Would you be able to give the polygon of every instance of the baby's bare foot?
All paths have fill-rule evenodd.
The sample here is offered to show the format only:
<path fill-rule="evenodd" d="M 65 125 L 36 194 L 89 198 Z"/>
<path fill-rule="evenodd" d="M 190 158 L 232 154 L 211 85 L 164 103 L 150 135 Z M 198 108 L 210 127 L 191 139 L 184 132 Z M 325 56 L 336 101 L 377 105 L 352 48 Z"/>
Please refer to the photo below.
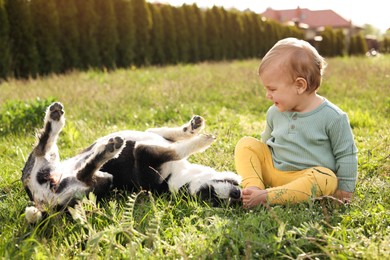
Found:
<path fill-rule="evenodd" d="M 256 187 L 249 187 L 242 190 L 242 197 L 243 207 L 246 208 L 252 208 L 261 204 L 262 205 L 266 205 L 267 201 L 267 197 L 268 191 L 266 190 L 261 190 L 260 188 Z"/>

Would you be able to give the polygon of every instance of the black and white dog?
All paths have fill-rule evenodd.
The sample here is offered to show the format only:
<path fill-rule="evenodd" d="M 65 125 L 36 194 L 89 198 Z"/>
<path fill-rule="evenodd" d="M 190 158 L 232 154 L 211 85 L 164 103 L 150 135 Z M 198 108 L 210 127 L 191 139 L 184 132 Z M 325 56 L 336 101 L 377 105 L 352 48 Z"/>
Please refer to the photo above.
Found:
<path fill-rule="evenodd" d="M 81 198 L 90 192 L 94 192 L 99 198 L 105 195 L 114 188 L 125 189 L 131 191 L 146 190 L 159 193 L 184 191 L 205 200 L 210 200 L 214 203 L 226 200 L 238 200 L 242 194 L 239 187 L 241 179 L 238 175 L 232 172 L 218 172 L 211 168 L 203 165 L 193 164 L 186 160 L 189 155 L 207 149 L 214 140 L 213 136 L 198 133 L 204 128 L 204 118 L 195 115 L 190 122 L 180 127 L 172 128 L 165 127 L 148 129 L 144 132 L 130 130 L 113 133 L 96 140 L 93 144 L 77 155 L 61 162 L 56 142 L 65 122 L 64 112 L 62 103 L 57 102 L 50 105 L 47 109 L 44 121 L 44 127 L 38 136 L 38 141 L 30 155 L 22 171 L 22 181 L 28 195 L 35 205 L 26 208 L 26 218 L 30 223 L 39 221 L 46 209 L 61 208 L 75 204 L 77 200 Z"/>

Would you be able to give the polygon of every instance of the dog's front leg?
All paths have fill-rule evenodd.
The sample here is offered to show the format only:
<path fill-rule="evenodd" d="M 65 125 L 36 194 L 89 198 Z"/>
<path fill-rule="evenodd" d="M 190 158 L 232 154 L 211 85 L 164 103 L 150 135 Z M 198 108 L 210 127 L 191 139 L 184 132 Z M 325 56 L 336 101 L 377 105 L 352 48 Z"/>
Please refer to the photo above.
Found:
<path fill-rule="evenodd" d="M 60 102 L 55 102 L 47 108 L 45 117 L 44 122 L 44 127 L 38 136 L 38 143 L 33 151 L 34 155 L 38 157 L 45 156 L 49 152 L 53 150 L 54 155 L 58 157 L 56 143 L 60 132 L 65 124 L 65 120 L 63 106 Z"/>

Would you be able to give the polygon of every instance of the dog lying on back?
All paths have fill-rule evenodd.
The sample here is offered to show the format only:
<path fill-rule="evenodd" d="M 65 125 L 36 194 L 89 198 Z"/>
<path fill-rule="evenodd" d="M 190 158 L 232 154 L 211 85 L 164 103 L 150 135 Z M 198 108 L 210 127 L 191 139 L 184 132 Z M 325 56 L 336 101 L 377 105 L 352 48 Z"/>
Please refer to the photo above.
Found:
<path fill-rule="evenodd" d="M 100 138 L 82 152 L 71 158 L 61 161 L 56 143 L 59 135 L 65 124 L 63 105 L 57 102 L 50 105 L 47 109 L 43 128 L 38 136 L 38 142 L 29 156 L 22 171 L 22 181 L 28 195 L 34 206 L 26 207 L 26 219 L 31 223 L 39 221 L 42 217 L 42 213 L 50 209 L 59 209 L 74 205 L 77 201 L 90 192 L 94 193 L 98 198 L 105 196 L 114 188 L 124 189 L 132 192 L 146 190 L 159 194 L 169 192 L 175 193 L 182 191 L 213 203 L 240 199 L 241 193 L 239 186 L 241 180 L 239 176 L 232 172 L 218 172 L 209 167 L 191 163 L 185 159 L 192 154 L 206 150 L 214 140 L 213 136 L 198 133 L 204 128 L 204 118 L 195 115 L 190 122 L 180 127 L 172 128 L 165 127 L 148 129 L 144 132 L 127 130 L 114 133 Z"/>

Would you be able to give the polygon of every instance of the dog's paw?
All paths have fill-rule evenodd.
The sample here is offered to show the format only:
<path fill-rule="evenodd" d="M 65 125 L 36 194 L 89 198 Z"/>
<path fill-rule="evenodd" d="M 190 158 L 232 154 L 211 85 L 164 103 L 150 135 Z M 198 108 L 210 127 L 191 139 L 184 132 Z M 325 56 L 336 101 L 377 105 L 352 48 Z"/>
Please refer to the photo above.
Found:
<path fill-rule="evenodd" d="M 121 137 L 117 136 L 113 138 L 110 138 L 108 141 L 108 142 L 105 147 L 105 151 L 111 154 L 114 153 L 119 152 L 120 149 L 123 148 L 123 147 L 125 143 L 124 139 Z"/>
<path fill-rule="evenodd" d="M 195 134 L 199 132 L 203 129 L 205 124 L 205 120 L 201 116 L 195 115 L 190 121 L 190 122 L 183 126 L 183 131 L 190 134 Z"/>
<path fill-rule="evenodd" d="M 64 114 L 65 114 L 63 105 L 59 102 L 54 102 L 56 103 L 53 103 L 47 108 L 45 117 L 44 122 L 45 120 L 45 125 L 47 124 L 51 124 L 50 130 L 49 134 L 54 134 L 54 135 L 59 133 L 65 124 L 65 119 Z"/>
<path fill-rule="evenodd" d="M 199 136 L 202 137 L 200 138 L 207 142 L 211 142 L 210 143 L 214 141 L 216 138 L 216 137 L 210 134 L 203 134 Z"/>
<path fill-rule="evenodd" d="M 33 206 L 29 206 L 31 207 L 26 207 L 25 211 L 25 215 L 26 219 L 29 223 L 36 223 L 42 219 L 42 212 L 37 208 Z"/>
<path fill-rule="evenodd" d="M 211 145 L 212 142 L 216 139 L 213 135 L 207 134 L 197 135 L 197 144 L 199 147 L 203 147 L 202 151 L 203 150 L 207 148 L 207 147 Z"/>
<path fill-rule="evenodd" d="M 63 106 L 60 102 L 56 102 L 50 105 L 48 113 L 49 113 L 49 118 L 54 121 L 59 121 L 63 115 L 64 113 Z"/>

